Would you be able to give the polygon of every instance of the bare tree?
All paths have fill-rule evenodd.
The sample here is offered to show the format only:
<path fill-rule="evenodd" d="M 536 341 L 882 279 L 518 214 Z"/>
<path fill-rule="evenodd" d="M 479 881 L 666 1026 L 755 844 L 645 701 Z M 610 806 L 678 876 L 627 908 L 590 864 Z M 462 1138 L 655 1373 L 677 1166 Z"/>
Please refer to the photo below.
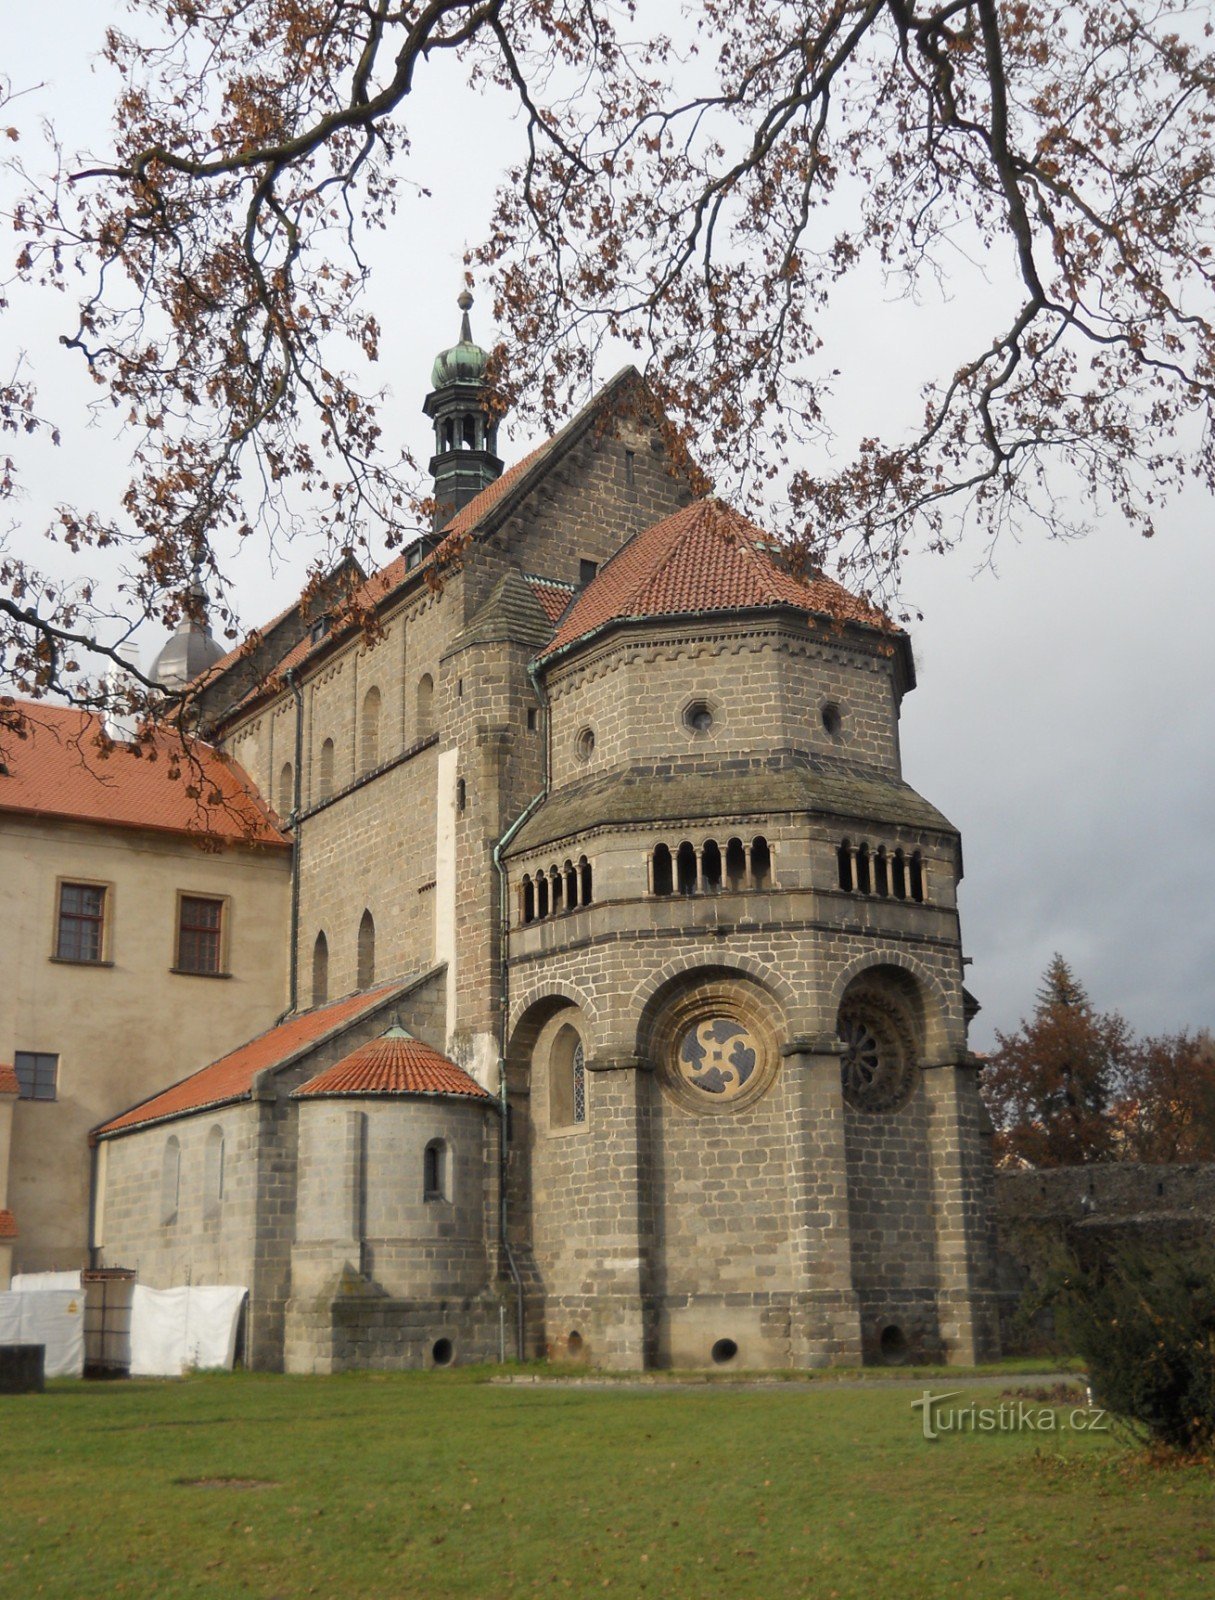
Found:
<path fill-rule="evenodd" d="M 502 396 L 535 423 L 553 424 L 584 389 L 605 338 L 632 343 L 670 420 L 670 441 L 748 500 L 774 503 L 798 557 L 848 569 L 870 590 L 896 593 L 900 560 L 913 541 L 944 549 L 970 526 L 984 538 L 1030 516 L 1056 534 L 1071 528 L 1051 491 L 1058 465 L 1076 473 L 1095 507 L 1111 503 L 1149 535 L 1157 500 L 1192 475 L 1213 488 L 1212 123 L 1215 76 L 1205 9 L 1124 2 L 704 0 L 660 38 L 630 0 L 132 0 L 130 27 L 109 32 L 105 54 L 122 76 L 111 158 L 82 165 L 62 159 L 47 181 L 17 164 L 25 189 L 13 208 L 24 280 L 66 290 L 78 265 L 88 283 L 68 342 L 129 428 L 133 466 L 120 523 L 64 506 L 55 533 L 78 549 L 119 544 L 132 554 L 131 615 L 172 621 L 188 607 L 193 572 L 223 594 L 215 551 L 220 536 L 277 538 L 306 527 L 316 538 L 315 571 L 374 537 L 398 543 L 424 514 L 415 464 L 385 445 L 369 373 L 381 334 L 362 246 L 411 182 L 411 91 L 437 58 L 456 58 L 471 92 L 494 85 L 521 108 L 522 156 L 504 181 L 487 239 L 468 264 L 489 275 L 503 341 L 494 361 Z M 994 323 L 958 367 L 936 374 L 898 438 L 870 438 L 831 471 L 817 469 L 834 404 L 820 345 L 843 283 L 875 261 L 910 293 L 948 273 L 958 248 L 992 267 Z M 98 696 L 97 621 L 87 580 L 66 596 L 13 550 L 0 553 L 0 666 L 22 692 Z M 0 395 L 0 424 L 18 433 L 38 415 L 32 386 L 20 372 Z"/>

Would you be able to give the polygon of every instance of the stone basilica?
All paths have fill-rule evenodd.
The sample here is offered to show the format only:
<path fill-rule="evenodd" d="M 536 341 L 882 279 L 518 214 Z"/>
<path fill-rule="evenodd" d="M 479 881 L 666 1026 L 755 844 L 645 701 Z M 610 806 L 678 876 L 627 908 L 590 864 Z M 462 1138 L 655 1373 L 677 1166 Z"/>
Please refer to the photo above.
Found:
<path fill-rule="evenodd" d="M 203 676 L 203 731 L 250 776 L 292 851 L 279 925 L 286 979 L 266 978 L 266 1030 L 189 1075 L 165 1061 L 160 1089 L 94 1127 L 92 1264 L 135 1268 L 146 1284 L 237 1282 L 249 1288 L 245 1354 L 253 1365 L 299 1371 L 425 1365 L 545 1352 L 618 1369 L 673 1365 L 790 1368 L 920 1357 L 971 1363 L 996 1352 L 988 1130 L 978 1097 L 955 896 L 962 865 L 958 832 L 900 776 L 899 705 L 916 680 L 909 638 L 884 615 L 827 578 L 790 573 L 775 542 L 719 501 L 697 500 L 668 460 L 642 380 L 627 368 L 555 437 L 505 472 L 466 306 L 460 342 L 437 358 L 425 408 L 435 427 L 436 530 L 374 576 L 337 572 L 379 620 L 374 643 L 327 597 L 294 605 L 227 657 L 194 622 L 164 652 L 162 676 Z"/>

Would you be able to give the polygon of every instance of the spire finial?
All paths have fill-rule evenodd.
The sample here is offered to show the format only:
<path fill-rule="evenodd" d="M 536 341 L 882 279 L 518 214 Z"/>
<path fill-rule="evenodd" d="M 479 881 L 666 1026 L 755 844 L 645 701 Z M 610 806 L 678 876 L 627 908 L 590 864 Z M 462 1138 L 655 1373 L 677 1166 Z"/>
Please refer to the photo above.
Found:
<path fill-rule="evenodd" d="M 457 304 L 462 313 L 461 333 L 460 334 L 461 342 L 472 343 L 472 337 L 469 312 L 474 302 L 471 292 L 466 288 L 458 296 Z"/>

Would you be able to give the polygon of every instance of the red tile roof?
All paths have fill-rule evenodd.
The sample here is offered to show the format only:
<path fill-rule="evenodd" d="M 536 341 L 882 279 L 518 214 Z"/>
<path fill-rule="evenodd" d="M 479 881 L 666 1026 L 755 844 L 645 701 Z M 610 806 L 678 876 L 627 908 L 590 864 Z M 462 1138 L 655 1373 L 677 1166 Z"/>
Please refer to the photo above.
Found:
<path fill-rule="evenodd" d="M 402 989 L 400 984 L 387 984 L 293 1017 L 94 1130 L 96 1136 L 110 1134 L 191 1112 L 248 1098 L 258 1073 L 283 1065 L 333 1033 L 339 1033 Z"/>
<path fill-rule="evenodd" d="M 532 575 L 525 575 L 525 580 L 539 601 L 549 621 L 555 625 L 578 592 L 573 585 Z"/>
<path fill-rule="evenodd" d="M 19 1236 L 15 1219 L 11 1210 L 3 1209 L 0 1213 L 0 1239 L 12 1239 Z"/>
<path fill-rule="evenodd" d="M 436 1095 L 464 1097 L 491 1101 L 493 1097 L 467 1073 L 436 1050 L 396 1026 L 383 1035 L 358 1047 L 354 1052 L 295 1090 L 293 1097 L 364 1095 Z"/>
<path fill-rule="evenodd" d="M 240 766 L 211 746 L 191 739 L 184 742 L 169 730 L 157 730 L 148 744 L 107 744 L 101 719 L 89 712 L 37 702 L 3 702 L 25 714 L 25 737 L 6 736 L 4 764 L 0 769 L 0 811 L 175 833 L 203 839 L 290 848 L 290 842 Z"/>
<path fill-rule="evenodd" d="M 19 1082 L 14 1067 L 7 1064 L 0 1064 L 0 1094 L 8 1094 L 15 1095 L 19 1093 Z"/>
<path fill-rule="evenodd" d="M 525 489 L 532 473 L 551 457 L 558 456 L 588 428 L 599 413 L 610 414 L 610 407 L 620 403 L 620 397 L 642 381 L 634 368 L 628 366 L 616 374 L 568 423 L 513 465 L 459 510 L 441 531 L 439 545 L 412 568 L 407 568 L 405 551 L 353 590 L 348 606 L 353 615 L 372 609 L 390 598 L 411 574 L 458 559 L 464 542 L 475 533 L 493 510 L 516 489 Z M 333 634 L 315 642 L 307 634 L 267 672 L 264 682 L 249 692 L 224 715 L 251 704 L 266 690 L 276 690 L 285 672 L 324 648 L 333 638 L 346 637 L 353 628 L 339 623 Z M 210 682 L 244 651 L 239 646 L 198 681 L 197 686 Z M 540 598 L 548 612 L 552 599 Z M 260 631 L 267 634 L 274 622 Z"/>
<path fill-rule="evenodd" d="M 569 609 L 545 655 L 550 655 L 616 621 L 770 607 L 792 607 L 843 622 L 853 622 L 891 632 L 899 631 L 885 614 L 824 575 L 801 579 L 784 569 L 768 550 L 775 542 L 743 516 L 716 499 L 702 499 L 635 535 L 613 555 Z"/>

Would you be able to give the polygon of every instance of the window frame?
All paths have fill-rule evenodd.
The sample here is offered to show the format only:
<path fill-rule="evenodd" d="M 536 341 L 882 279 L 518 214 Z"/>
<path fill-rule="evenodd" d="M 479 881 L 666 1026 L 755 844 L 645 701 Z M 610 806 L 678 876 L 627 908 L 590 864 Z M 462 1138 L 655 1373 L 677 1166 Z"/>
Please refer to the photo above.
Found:
<path fill-rule="evenodd" d="M 231 976 L 229 964 L 230 942 L 231 896 L 179 888 L 176 894 L 173 940 L 173 963 L 170 970 L 176 975 L 214 979 L 225 979 Z M 219 906 L 219 924 L 217 929 L 194 927 L 188 930 L 193 934 L 216 932 L 216 968 L 185 966 L 182 960 L 182 939 L 184 908 L 187 901 L 205 902 Z"/>
<path fill-rule="evenodd" d="M 18 1098 L 23 1101 L 47 1103 L 52 1103 L 58 1100 L 58 1087 L 61 1056 L 58 1052 L 42 1051 L 15 1050 L 13 1063 L 19 1086 Z M 22 1057 L 33 1059 L 35 1063 L 42 1061 L 52 1061 L 50 1093 L 37 1093 L 39 1067 L 35 1065 L 33 1078 L 30 1082 L 34 1092 L 26 1093 L 21 1062 Z"/>
<path fill-rule="evenodd" d="M 57 963 L 79 966 L 108 967 L 113 965 L 110 952 L 113 904 L 113 883 L 83 877 L 62 875 L 56 879 L 55 908 L 52 930 L 52 945 L 50 959 Z M 97 919 L 83 917 L 78 914 L 68 913 L 77 923 L 86 921 L 99 923 L 98 955 L 94 957 L 62 954 L 61 941 L 64 917 L 63 896 L 65 889 L 83 889 L 100 891 L 101 897 L 101 913 Z"/>

